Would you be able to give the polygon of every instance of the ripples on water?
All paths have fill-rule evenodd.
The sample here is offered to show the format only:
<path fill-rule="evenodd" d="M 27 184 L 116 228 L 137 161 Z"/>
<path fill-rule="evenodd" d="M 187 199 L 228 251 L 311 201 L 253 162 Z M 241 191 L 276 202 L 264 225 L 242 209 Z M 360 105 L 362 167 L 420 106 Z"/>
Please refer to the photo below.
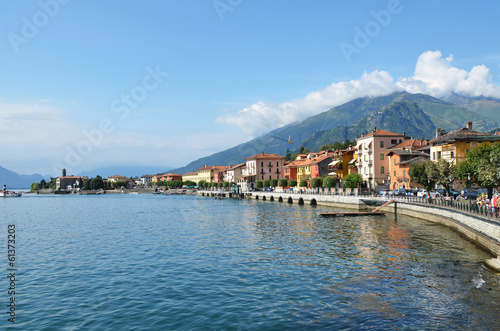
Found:
<path fill-rule="evenodd" d="M 482 261 L 490 256 L 445 227 L 402 216 L 395 223 L 391 217 L 361 217 L 319 218 L 317 212 L 332 210 L 327 208 L 291 205 L 285 203 L 212 199 L 192 196 L 109 195 L 105 196 L 32 196 L 0 200 L 3 228 L 9 223 L 16 223 L 18 231 L 18 258 L 17 327 L 24 330 L 96 330 L 119 329 L 175 330 L 362 329 L 499 329 L 500 277 L 482 268 Z"/>

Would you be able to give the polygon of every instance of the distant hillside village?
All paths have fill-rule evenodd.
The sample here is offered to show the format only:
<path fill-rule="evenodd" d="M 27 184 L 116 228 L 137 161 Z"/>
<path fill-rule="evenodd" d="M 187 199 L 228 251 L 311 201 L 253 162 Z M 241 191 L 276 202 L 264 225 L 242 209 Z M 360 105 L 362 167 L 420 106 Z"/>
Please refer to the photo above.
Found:
<path fill-rule="evenodd" d="M 117 175 L 101 179 L 103 188 L 123 187 L 128 188 L 140 187 L 181 186 L 223 187 L 236 186 L 243 192 L 266 187 L 295 188 L 323 186 L 324 178 L 331 178 L 329 187 L 343 187 L 348 178 L 356 178 L 357 186 L 377 191 L 383 189 L 414 188 L 426 186 L 421 177 L 415 178 L 416 171 L 410 171 L 431 161 L 437 163 L 445 161 L 450 165 L 456 166 L 466 159 L 467 152 L 476 146 L 500 144 L 500 131 L 495 134 L 473 131 L 472 122 L 468 122 L 465 127 L 448 132 L 438 128 L 435 137 L 430 140 L 409 138 L 404 132 L 396 133 L 374 128 L 372 132 L 362 134 L 357 138 L 355 146 L 349 145 L 345 149 L 327 150 L 300 153 L 291 160 L 285 160 L 285 156 L 262 153 L 248 157 L 242 163 L 235 165 L 205 165 L 196 171 L 181 174 L 169 173 L 143 176 L 133 179 Z M 55 189 L 85 189 L 92 188 L 90 178 L 78 176 L 68 176 L 63 172 L 62 176 L 55 179 Z M 426 181 L 435 184 L 443 183 L 440 179 L 444 174 L 428 175 Z M 458 178 L 454 175 L 445 175 L 444 184 L 448 179 L 450 185 Z"/>

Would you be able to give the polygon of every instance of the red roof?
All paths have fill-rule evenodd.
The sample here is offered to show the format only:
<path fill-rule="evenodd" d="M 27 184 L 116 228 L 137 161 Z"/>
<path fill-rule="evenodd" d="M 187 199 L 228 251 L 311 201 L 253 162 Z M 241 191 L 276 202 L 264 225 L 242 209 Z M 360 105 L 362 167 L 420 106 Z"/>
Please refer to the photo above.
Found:
<path fill-rule="evenodd" d="M 256 159 L 284 159 L 284 157 L 276 154 L 268 154 L 262 153 L 246 158 L 245 159 L 245 160 Z"/>
<path fill-rule="evenodd" d="M 367 134 L 359 138 L 363 138 L 371 136 L 406 136 L 403 134 L 391 132 L 384 130 L 375 130 L 368 134 Z"/>

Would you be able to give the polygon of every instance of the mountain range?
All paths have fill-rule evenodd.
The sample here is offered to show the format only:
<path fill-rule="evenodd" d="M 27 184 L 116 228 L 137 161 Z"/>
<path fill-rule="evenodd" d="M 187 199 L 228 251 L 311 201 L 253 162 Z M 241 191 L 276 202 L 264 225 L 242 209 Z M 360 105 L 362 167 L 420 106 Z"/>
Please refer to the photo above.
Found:
<path fill-rule="evenodd" d="M 500 128 L 500 100 L 489 98 L 469 98 L 453 94 L 444 99 L 440 99 L 424 94 L 412 94 L 405 92 L 396 92 L 386 96 L 358 98 L 297 123 L 293 123 L 226 150 L 196 160 L 183 167 L 171 171 L 181 174 L 191 171 L 195 171 L 205 165 L 228 165 L 242 163 L 245 158 L 262 152 L 269 153 L 285 154 L 288 148 L 291 152 L 298 151 L 302 146 L 311 150 L 317 150 L 326 143 L 341 142 L 355 139 L 365 133 L 371 132 L 374 128 L 401 133 L 418 138 L 430 139 L 434 137 L 436 128 L 441 128 L 447 131 L 464 127 L 468 121 L 473 121 L 473 130 L 485 132 Z M 288 143 L 289 137 L 293 144 Z"/>
<path fill-rule="evenodd" d="M 43 179 L 48 179 L 39 174 L 27 175 L 22 175 L 15 172 L 7 169 L 0 166 L 0 184 L 2 189 L 5 184 L 7 187 L 7 189 L 23 189 L 30 188 L 31 184 L 35 182 L 39 182 Z"/>

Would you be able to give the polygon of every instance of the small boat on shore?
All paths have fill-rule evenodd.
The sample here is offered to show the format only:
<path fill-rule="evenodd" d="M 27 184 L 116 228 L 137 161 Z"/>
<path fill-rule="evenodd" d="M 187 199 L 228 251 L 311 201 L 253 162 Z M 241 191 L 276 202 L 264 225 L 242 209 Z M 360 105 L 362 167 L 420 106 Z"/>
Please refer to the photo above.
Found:
<path fill-rule="evenodd" d="M 4 185 L 3 190 L 0 190 L 0 197 L 19 197 L 23 194 L 19 192 L 9 191 L 6 190 L 6 185 Z"/>

